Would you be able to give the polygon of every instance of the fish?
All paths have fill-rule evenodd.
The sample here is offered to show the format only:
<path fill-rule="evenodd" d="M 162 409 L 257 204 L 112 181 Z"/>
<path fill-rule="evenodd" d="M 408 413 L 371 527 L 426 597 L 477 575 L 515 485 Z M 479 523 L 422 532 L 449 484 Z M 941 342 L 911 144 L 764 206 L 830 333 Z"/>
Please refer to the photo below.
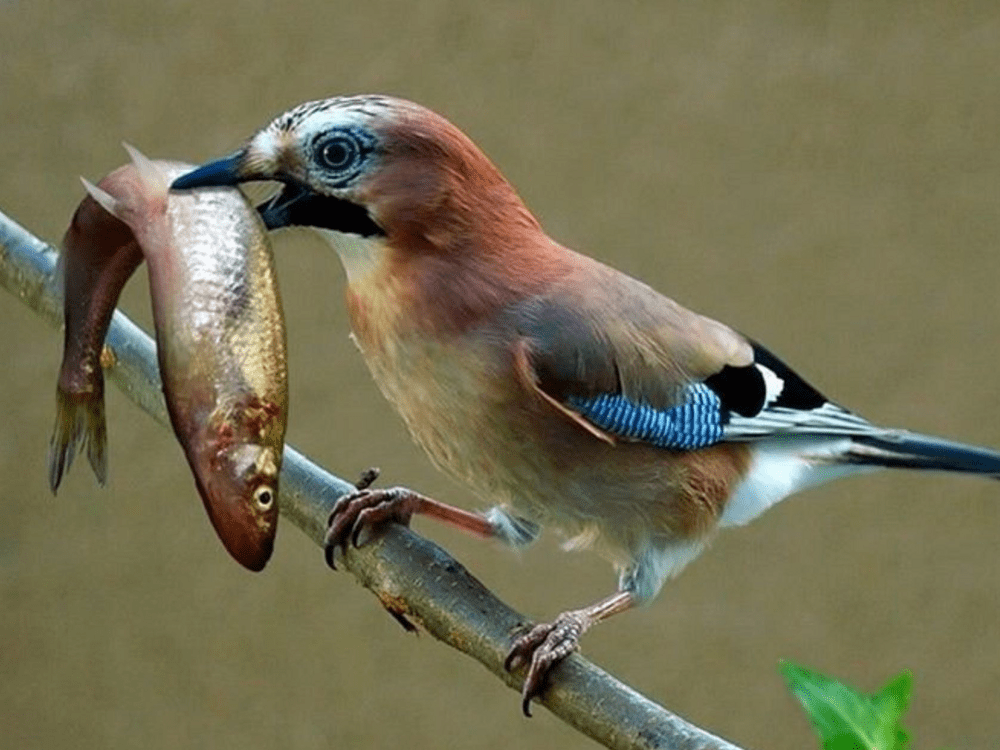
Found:
<path fill-rule="evenodd" d="M 56 393 L 56 418 L 48 454 L 49 484 L 55 494 L 78 449 L 85 449 L 93 472 L 101 485 L 106 484 L 107 470 L 106 446 L 107 436 L 104 402 L 104 381 L 101 360 L 103 345 L 117 301 L 124 286 L 144 259 L 130 227 L 107 212 L 88 194 L 79 204 L 63 237 L 56 275 L 61 288 L 64 306 L 64 346 Z M 99 183 L 109 190 L 126 177 L 132 166 L 124 166 L 110 173 Z"/>
<path fill-rule="evenodd" d="M 57 395 L 57 420 L 50 452 L 50 480 L 55 488 L 75 449 L 86 444 L 94 473 L 103 481 L 106 432 L 103 414 L 103 383 L 99 365 L 100 349 L 119 291 L 136 267 L 134 248 L 148 264 L 158 362 L 171 425 L 187 459 L 211 523 L 228 553 L 248 570 L 262 571 L 272 554 L 278 519 L 278 489 L 288 411 L 287 349 L 283 313 L 270 243 L 258 213 L 237 189 L 226 188 L 179 195 L 168 192 L 171 181 L 191 168 L 182 162 L 153 161 L 126 145 L 133 162 L 111 173 L 96 186 L 84 180 L 88 193 L 66 235 L 66 342 Z M 91 201 L 108 214 L 108 222 L 96 219 Z"/>

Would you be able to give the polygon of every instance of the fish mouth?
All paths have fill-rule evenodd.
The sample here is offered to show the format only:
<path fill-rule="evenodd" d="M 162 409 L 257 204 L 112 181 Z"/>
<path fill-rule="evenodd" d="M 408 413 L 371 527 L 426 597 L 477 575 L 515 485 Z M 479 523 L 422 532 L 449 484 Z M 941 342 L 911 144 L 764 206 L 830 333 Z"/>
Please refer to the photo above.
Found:
<path fill-rule="evenodd" d="M 266 544 L 255 547 L 236 546 L 228 545 L 225 540 L 223 542 L 231 556 L 244 567 L 252 572 L 261 572 L 266 566 L 273 552 L 273 539 L 268 539 Z"/>

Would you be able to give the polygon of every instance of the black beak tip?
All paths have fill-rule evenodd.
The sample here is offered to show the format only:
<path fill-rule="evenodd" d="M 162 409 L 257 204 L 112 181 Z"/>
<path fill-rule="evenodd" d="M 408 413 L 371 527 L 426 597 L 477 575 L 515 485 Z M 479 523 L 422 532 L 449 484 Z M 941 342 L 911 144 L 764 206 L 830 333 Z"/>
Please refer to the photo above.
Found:
<path fill-rule="evenodd" d="M 202 187 L 233 186 L 242 181 L 240 169 L 241 154 L 236 154 L 231 156 L 207 163 L 177 178 L 171 185 L 171 189 L 180 190 Z"/>

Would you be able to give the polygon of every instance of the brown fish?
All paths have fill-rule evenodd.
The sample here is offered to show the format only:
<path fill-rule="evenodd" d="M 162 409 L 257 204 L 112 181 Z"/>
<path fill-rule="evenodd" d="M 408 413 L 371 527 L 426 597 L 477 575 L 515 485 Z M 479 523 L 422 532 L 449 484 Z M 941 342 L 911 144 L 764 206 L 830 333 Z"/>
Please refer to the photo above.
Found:
<path fill-rule="evenodd" d="M 89 462 L 100 484 L 106 481 L 106 429 L 104 405 L 104 380 L 100 359 L 103 343 L 121 290 L 144 258 L 129 226 L 109 214 L 89 194 L 80 203 L 63 238 L 58 272 L 64 283 L 64 350 L 57 388 L 57 415 L 48 458 L 50 488 L 55 493 L 78 448 L 86 447 Z M 114 171 L 100 182 L 109 191 L 134 168 L 127 166 Z"/>
<path fill-rule="evenodd" d="M 161 377 L 172 425 L 188 459 L 211 522 L 229 553 L 249 570 L 262 570 L 272 552 L 278 517 L 277 492 L 287 414 L 287 378 L 284 324 L 269 242 L 257 213 L 237 190 L 227 189 L 168 195 L 168 183 L 190 167 L 174 162 L 153 162 L 129 148 L 134 163 L 111 174 L 98 187 L 85 183 L 93 199 L 127 226 L 148 264 Z M 90 297 L 109 299 L 115 286 L 120 290 L 131 250 L 128 241 L 110 249 L 122 237 L 116 227 L 100 225 L 98 231 L 116 239 L 73 242 L 73 247 L 87 249 L 93 282 Z M 70 283 L 73 259 L 67 259 L 67 310 L 74 304 L 85 310 L 71 331 L 67 312 L 67 337 L 102 340 L 111 317 L 100 299 L 85 306 L 69 294 L 87 294 L 86 282 Z M 103 444 L 103 437 L 90 432 L 94 398 L 76 400 L 86 405 L 81 429 L 60 431 L 63 424 L 78 425 L 82 417 L 59 413 L 50 476 L 57 485 L 63 456 L 82 438 L 90 446 Z M 63 372 L 93 373 L 92 347 L 67 346 L 67 352 L 81 352 L 92 360 L 84 367 L 64 363 Z M 71 393 L 87 392 L 77 386 Z"/>

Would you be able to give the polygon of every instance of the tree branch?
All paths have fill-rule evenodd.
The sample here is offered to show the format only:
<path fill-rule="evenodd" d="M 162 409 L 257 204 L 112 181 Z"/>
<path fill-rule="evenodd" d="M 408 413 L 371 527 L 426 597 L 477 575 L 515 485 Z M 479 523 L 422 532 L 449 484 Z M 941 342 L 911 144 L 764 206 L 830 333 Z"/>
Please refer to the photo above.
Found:
<path fill-rule="evenodd" d="M 509 674 L 502 665 L 513 634 L 528 621 L 501 601 L 441 548 L 404 527 L 392 526 L 385 535 L 360 549 L 348 551 L 344 564 L 396 617 L 414 621 L 438 639 L 478 660 L 510 687 L 519 691 L 523 673 Z M 739 748 L 682 720 L 575 654 L 554 670 L 552 683 L 539 702 L 573 727 L 610 748 L 673 748 L 677 750 L 740 750 Z M 57 252 L 0 212 L 0 283 L 56 328 L 62 325 L 61 293 L 56 288 L 54 273 Z M 326 519 L 335 500 L 353 489 L 353 485 L 325 471 L 291 447 L 286 446 L 281 481 L 281 512 L 318 544 L 322 544 Z M 152 339 L 117 310 L 106 340 L 114 361 L 106 374 L 133 400 L 162 424 L 168 423 Z"/>

